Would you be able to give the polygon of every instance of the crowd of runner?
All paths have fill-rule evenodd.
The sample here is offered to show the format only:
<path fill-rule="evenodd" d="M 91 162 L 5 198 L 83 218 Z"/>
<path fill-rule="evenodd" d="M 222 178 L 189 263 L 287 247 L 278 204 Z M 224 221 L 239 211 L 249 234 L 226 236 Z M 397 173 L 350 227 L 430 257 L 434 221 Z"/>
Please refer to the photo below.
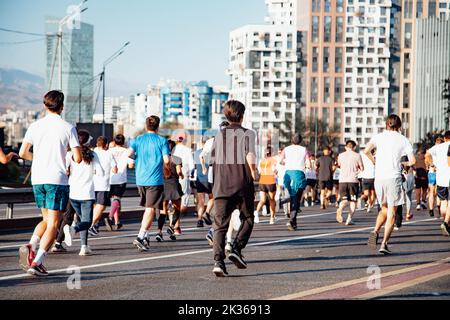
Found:
<path fill-rule="evenodd" d="M 242 253 L 250 238 L 254 225 L 260 223 L 260 215 L 270 216 L 269 223 L 274 225 L 278 220 L 277 213 L 282 212 L 289 220 L 286 227 L 291 231 L 299 230 L 300 208 L 318 205 L 324 210 L 335 204 L 336 222 L 349 226 L 358 222 L 357 210 L 369 212 L 377 208 L 379 212 L 374 230 L 369 235 L 368 246 L 377 250 L 382 226 L 385 232 L 378 251 L 385 255 L 392 254 L 388 246 L 393 230 L 401 227 L 404 213 L 407 221 L 413 218 L 413 193 L 415 188 L 416 210 L 428 210 L 432 218 L 437 213 L 442 220 L 441 229 L 443 236 L 450 236 L 450 132 L 437 136 L 434 146 L 429 149 L 422 148 L 415 154 L 411 143 L 400 133 L 402 124 L 398 115 L 387 116 L 385 132 L 373 136 L 364 149 L 357 152 L 357 142 L 350 140 L 345 142 L 345 149 L 338 153 L 333 152 L 332 146 L 327 146 L 318 154 L 311 154 L 302 143 L 302 135 L 293 134 L 289 147 L 265 145 L 261 159 L 257 162 L 257 139 L 255 131 L 241 127 L 246 107 L 238 101 L 230 100 L 224 106 L 224 114 L 227 120 L 221 124 L 216 135 L 202 140 L 194 151 L 186 145 L 187 137 L 182 133 L 169 140 L 158 134 L 160 120 L 156 115 L 146 118 L 146 133 L 134 139 L 126 147 L 126 138 L 119 134 L 110 142 L 103 136 L 94 141 L 89 132 L 77 129 L 63 120 L 60 116 L 64 107 L 64 94 L 58 91 L 51 91 L 43 97 L 47 115 L 30 126 L 25 135 L 19 156 L 32 162 L 32 184 L 37 206 L 42 212 L 43 220 L 36 227 L 29 243 L 19 248 L 19 263 L 22 269 L 32 275 L 43 276 L 49 275 L 42 262 L 48 252 L 66 252 L 77 233 L 81 239 L 80 257 L 92 254 L 88 238 L 99 234 L 99 224 L 102 220 L 108 231 L 121 230 L 121 200 L 126 190 L 127 168 L 135 168 L 141 207 L 145 208 L 139 232 L 133 243 L 140 251 L 150 251 L 150 232 L 153 222 L 157 221 L 156 242 L 163 242 L 165 232 L 173 242 L 182 234 L 181 219 L 188 210 L 190 196 L 194 195 L 198 228 L 210 227 L 205 235 L 208 242 L 213 248 L 214 274 L 220 277 L 228 274 L 224 260 L 227 256 L 240 269 L 248 268 Z M 17 155 L 0 152 L 0 162 L 5 163 Z M 347 217 L 342 216 L 348 206 Z M 255 202 L 258 191 L 260 202 Z"/>

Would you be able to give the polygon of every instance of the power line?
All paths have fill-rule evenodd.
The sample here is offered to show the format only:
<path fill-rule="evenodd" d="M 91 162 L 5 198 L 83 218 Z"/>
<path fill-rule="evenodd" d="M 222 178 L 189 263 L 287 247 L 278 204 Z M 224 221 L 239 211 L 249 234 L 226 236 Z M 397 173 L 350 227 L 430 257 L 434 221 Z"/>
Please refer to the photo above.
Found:
<path fill-rule="evenodd" d="M 36 39 L 24 41 L 7 42 L 0 42 L 0 45 L 10 45 L 23 44 L 35 42 L 39 42 L 47 39 L 45 38 L 39 38 L 41 39 Z"/>
<path fill-rule="evenodd" d="M 23 34 L 37 36 L 47 36 L 46 34 L 42 34 L 26 32 L 15 30 L 3 28 L 0 28 L 0 31 L 15 33 L 19 34 Z M 49 36 L 53 36 L 55 35 L 51 35 Z"/>

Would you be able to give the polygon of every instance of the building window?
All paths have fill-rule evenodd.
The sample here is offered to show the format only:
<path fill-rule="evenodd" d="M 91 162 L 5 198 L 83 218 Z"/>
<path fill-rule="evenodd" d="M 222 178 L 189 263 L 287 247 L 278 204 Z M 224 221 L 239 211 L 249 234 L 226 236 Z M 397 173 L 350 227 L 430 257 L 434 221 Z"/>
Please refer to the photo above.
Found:
<path fill-rule="evenodd" d="M 323 51 L 323 72 L 328 73 L 329 71 L 329 48 L 327 47 L 325 47 Z"/>
<path fill-rule="evenodd" d="M 312 21 L 312 39 L 313 43 L 317 43 L 319 39 L 319 17 L 317 16 L 313 16 Z"/>
<path fill-rule="evenodd" d="M 342 13 L 344 11 L 343 4 L 343 0 L 337 0 L 336 3 L 336 10 L 338 13 Z"/>
<path fill-rule="evenodd" d="M 409 79 L 410 75 L 411 66 L 410 53 L 405 53 L 404 56 L 404 79 Z"/>
<path fill-rule="evenodd" d="M 332 21 L 332 20 L 331 16 L 325 16 L 324 21 L 324 42 L 330 42 L 331 40 Z"/>
<path fill-rule="evenodd" d="M 338 43 L 343 41 L 343 17 L 337 17 L 336 20 L 336 26 L 335 41 L 338 42 Z"/>
<path fill-rule="evenodd" d="M 313 47 L 312 52 L 312 72 L 318 72 L 318 66 L 319 52 L 319 48 L 317 47 Z"/>
<path fill-rule="evenodd" d="M 313 0 L 312 3 L 312 12 L 320 12 L 320 4 L 321 0 Z"/>
<path fill-rule="evenodd" d="M 412 19 L 412 7 L 413 5 L 412 0 L 405 0 L 404 3 L 404 18 L 410 19 L 411 17 Z"/>
<path fill-rule="evenodd" d="M 316 77 L 313 77 L 311 80 L 311 103 L 317 103 L 318 101 L 318 81 Z"/>
<path fill-rule="evenodd" d="M 412 36 L 412 24 L 410 23 L 405 23 L 405 27 L 404 42 L 404 47 L 407 48 L 411 48 Z"/>
<path fill-rule="evenodd" d="M 328 126 L 330 122 L 330 112 L 328 107 L 326 107 L 322 109 L 322 121 Z"/>
<path fill-rule="evenodd" d="M 423 1 L 421 0 L 417 0 L 416 5 L 416 18 L 422 18 L 423 16 Z"/>
<path fill-rule="evenodd" d="M 342 124 L 341 117 L 341 108 L 339 107 L 335 107 L 334 110 L 334 120 L 335 128 L 339 128 L 341 127 L 341 122 Z M 340 131 L 339 129 L 337 130 Z"/>
<path fill-rule="evenodd" d="M 324 103 L 330 103 L 330 91 L 331 87 L 330 83 L 330 79 L 329 77 L 325 77 L 324 80 Z"/>
<path fill-rule="evenodd" d="M 436 15 L 436 0 L 429 0 L 428 5 L 428 16 L 431 17 L 435 17 Z"/>
<path fill-rule="evenodd" d="M 409 107 L 409 99 L 410 95 L 409 88 L 409 84 L 407 83 L 405 83 L 403 89 L 403 108 L 408 109 Z"/>
<path fill-rule="evenodd" d="M 324 0 L 324 11 L 328 13 L 329 12 L 331 12 L 331 0 Z"/>
<path fill-rule="evenodd" d="M 341 48 L 335 48 L 335 72 L 338 73 L 342 72 L 343 53 L 343 49 Z"/>
<path fill-rule="evenodd" d="M 341 103 L 342 101 L 342 78 L 335 78 L 334 81 L 334 102 L 337 103 Z"/>

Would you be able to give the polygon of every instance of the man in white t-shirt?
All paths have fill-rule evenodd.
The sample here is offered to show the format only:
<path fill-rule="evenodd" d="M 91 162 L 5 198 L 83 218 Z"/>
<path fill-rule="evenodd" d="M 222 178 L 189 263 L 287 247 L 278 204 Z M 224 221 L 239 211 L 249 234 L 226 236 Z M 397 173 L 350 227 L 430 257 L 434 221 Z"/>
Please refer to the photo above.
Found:
<path fill-rule="evenodd" d="M 449 161 L 450 153 L 450 131 L 447 131 L 444 135 L 445 142 L 440 144 L 436 145 L 427 152 L 426 157 L 428 162 L 436 167 L 436 173 L 437 193 L 440 200 L 440 208 L 441 218 L 445 220 L 441 226 L 441 228 L 443 235 L 450 236 L 450 230 L 449 226 L 450 220 L 450 165 Z"/>
<path fill-rule="evenodd" d="M 36 227 L 29 243 L 21 247 L 19 251 L 20 258 L 19 262 L 21 267 L 30 274 L 38 276 L 47 276 L 48 273 L 43 265 L 43 259 L 55 240 L 59 223 L 62 217 L 62 213 L 67 207 L 69 196 L 68 174 L 66 164 L 66 157 L 69 147 L 72 151 L 74 160 L 77 164 L 82 161 L 81 151 L 75 127 L 63 120 L 61 116 L 64 106 L 64 94 L 59 91 L 50 91 L 44 97 L 44 104 L 48 113 L 45 117 L 31 124 L 25 135 L 19 154 L 22 159 L 32 161 L 32 172 L 31 179 L 37 207 L 41 209 L 43 220 Z M 33 145 L 33 152 L 29 151 Z M 38 243 L 39 249 L 36 254 Z"/>
<path fill-rule="evenodd" d="M 401 159 L 405 154 L 408 158 L 409 162 L 402 164 L 405 166 L 413 166 L 416 161 L 411 144 L 408 139 L 399 133 L 402 125 L 401 119 L 397 115 L 393 114 L 388 117 L 386 121 L 386 130 L 382 133 L 374 136 L 364 150 L 365 155 L 375 164 L 375 188 L 379 204 L 382 208 L 379 213 L 374 231 L 370 234 L 368 245 L 372 248 L 376 249 L 380 230 L 384 224 L 385 228 L 384 238 L 379 252 L 386 255 L 392 253 L 388 248 L 388 242 L 394 228 L 395 220 L 395 214 L 397 207 L 405 204 L 405 199 L 404 192 L 402 188 L 402 166 Z M 371 152 L 376 148 L 376 162 Z"/>

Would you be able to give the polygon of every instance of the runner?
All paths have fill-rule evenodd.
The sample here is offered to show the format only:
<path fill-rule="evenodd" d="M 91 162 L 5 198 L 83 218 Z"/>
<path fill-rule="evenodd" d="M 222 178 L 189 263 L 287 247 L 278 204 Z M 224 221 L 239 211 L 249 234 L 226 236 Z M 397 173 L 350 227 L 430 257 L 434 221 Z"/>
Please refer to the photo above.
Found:
<path fill-rule="evenodd" d="M 271 147 L 267 147 L 265 154 L 265 158 L 260 161 L 259 166 L 260 178 L 259 182 L 260 192 L 260 200 L 254 213 L 254 222 L 259 224 L 259 213 L 263 207 L 266 203 L 267 197 L 266 195 L 268 195 L 270 206 L 270 224 L 274 224 L 276 219 L 276 204 L 275 200 L 276 190 L 276 169 L 277 161 L 272 155 L 272 151 Z"/>
<path fill-rule="evenodd" d="M 368 245 L 372 248 L 376 250 L 380 231 L 382 226 L 385 225 L 385 231 L 383 240 L 379 252 L 386 255 L 391 253 L 388 247 L 388 243 L 394 227 L 395 219 L 395 213 L 398 206 L 405 204 L 405 198 L 402 186 L 402 167 L 401 160 L 402 156 L 407 155 L 409 161 L 402 166 L 413 166 L 415 162 L 412 145 L 404 136 L 399 133 L 402 125 L 401 119 L 397 115 L 393 114 L 386 119 L 386 130 L 372 138 L 364 151 L 366 155 L 375 165 L 375 185 L 376 193 L 381 210 L 379 213 L 375 227 L 369 236 Z M 372 153 L 372 149 L 376 149 L 376 163 Z"/>
<path fill-rule="evenodd" d="M 362 150 L 360 153 L 363 163 L 364 169 L 359 176 L 362 178 L 362 186 L 363 194 L 361 198 L 365 203 L 365 208 L 369 214 L 373 208 L 375 204 L 376 197 L 375 188 L 375 166 L 365 154 Z M 374 156 L 374 153 L 372 149 L 372 156 Z"/>
<path fill-rule="evenodd" d="M 444 133 L 444 143 L 435 146 L 428 151 L 427 156 L 427 162 L 435 165 L 436 169 L 437 193 L 440 200 L 440 217 L 444 220 L 441 226 L 442 234 L 445 236 L 450 236 L 450 230 L 449 226 L 450 218 L 450 207 L 449 203 L 450 197 L 450 167 L 448 161 L 450 142 L 450 130 Z"/>
<path fill-rule="evenodd" d="M 139 136 L 130 144 L 129 157 L 135 156 L 136 170 L 136 181 L 141 199 L 140 205 L 145 208 L 140 230 L 136 240 L 132 243 L 141 251 L 148 251 L 150 243 L 149 236 L 149 229 L 151 228 L 157 209 L 163 210 L 164 192 L 163 164 L 169 164 L 170 160 L 169 156 L 170 152 L 168 145 L 167 140 L 157 134 L 160 122 L 160 118 L 156 116 L 151 116 L 146 119 L 146 125 L 147 133 Z"/>
<path fill-rule="evenodd" d="M 304 194 L 304 205 L 305 207 L 314 206 L 315 199 L 316 195 L 315 196 L 315 191 L 317 184 L 316 158 L 315 155 L 311 155 L 310 158 L 311 164 L 311 168 L 307 168 L 306 171 L 306 176 L 307 180 L 306 187 Z"/>
<path fill-rule="evenodd" d="M 110 189 L 110 174 L 117 174 L 118 171 L 117 164 L 110 150 L 108 150 L 108 143 L 106 137 L 101 136 L 97 138 L 95 152 L 99 159 L 102 167 L 106 174 L 103 176 L 94 175 L 95 197 L 94 216 L 92 225 L 88 232 L 94 236 L 99 234 L 99 226 L 98 224 L 101 219 L 106 208 L 111 205 L 111 201 L 109 193 Z M 112 221 L 108 217 L 104 217 L 104 222 L 108 231 L 113 231 Z"/>
<path fill-rule="evenodd" d="M 203 142 L 203 147 L 197 150 L 194 154 L 194 159 L 196 176 L 195 187 L 197 191 L 197 212 L 198 216 L 197 227 L 202 228 L 204 225 L 204 221 L 207 225 L 211 225 L 212 223 L 210 216 L 214 201 L 212 194 L 212 185 L 208 181 L 208 176 L 207 167 L 209 166 L 205 161 L 202 165 L 201 155 L 202 156 L 205 144 L 211 139 L 204 138 Z M 205 209 L 205 196 L 208 196 L 208 201 Z"/>
<path fill-rule="evenodd" d="M 213 188 L 215 215 L 213 250 L 215 263 L 213 271 L 217 277 L 222 277 L 228 274 L 224 263 L 226 234 L 229 227 L 232 212 L 239 208 L 241 221 L 241 226 L 234 240 L 229 258 L 239 269 L 246 269 L 247 265 L 242 256 L 242 250 L 246 247 L 254 226 L 254 209 L 255 199 L 254 182 L 257 178 L 255 144 L 256 146 L 256 133 L 252 131 L 242 127 L 246 107 L 239 101 L 231 100 L 225 103 L 223 112 L 230 124 L 215 136 L 211 160 L 214 170 L 214 179 Z"/>
<path fill-rule="evenodd" d="M 48 273 L 43 265 L 43 261 L 45 256 L 55 240 L 59 223 L 63 212 L 67 208 L 69 193 L 67 170 L 65 162 L 68 148 L 72 149 L 74 161 L 78 163 L 82 161 L 81 152 L 76 130 L 73 126 L 63 120 L 61 114 L 64 108 L 64 94 L 59 91 L 50 91 L 45 96 L 43 100 L 47 113 L 45 117 L 31 124 L 25 135 L 19 154 L 22 159 L 32 161 L 32 169 L 31 179 L 37 207 L 41 209 L 43 220 L 36 227 L 29 243 L 19 248 L 19 264 L 24 270 L 33 275 L 46 277 Z M 33 153 L 29 151 L 33 145 Z M 36 254 L 38 244 L 39 248 Z"/>
<path fill-rule="evenodd" d="M 412 211 L 412 195 L 414 188 L 415 182 L 414 171 L 412 167 L 408 166 L 404 166 L 403 170 L 403 174 L 404 178 L 403 186 L 405 193 L 405 200 L 406 214 L 406 220 L 408 221 L 412 220 L 413 216 Z M 405 156 L 404 156 L 401 162 L 403 163 L 407 163 L 409 159 Z"/>
<path fill-rule="evenodd" d="M 126 190 L 127 180 L 127 168 L 133 169 L 134 165 L 134 161 L 128 157 L 128 149 L 124 148 L 125 142 L 125 136 L 119 134 L 114 137 L 113 146 L 110 151 L 117 165 L 118 172 L 116 173 L 111 172 L 110 179 L 110 190 L 109 194 L 111 199 L 111 208 L 108 219 L 109 225 L 113 225 L 113 230 L 120 230 L 123 226 L 120 220 L 121 199 Z"/>
<path fill-rule="evenodd" d="M 354 224 L 353 219 L 354 213 L 355 213 L 358 196 L 359 187 L 358 174 L 364 170 L 364 166 L 362 160 L 361 155 L 355 152 L 356 142 L 348 140 L 345 147 L 345 152 L 340 154 L 338 158 L 338 165 L 341 170 L 339 182 L 340 197 L 341 201 L 337 210 L 336 219 L 339 223 L 343 223 L 343 219 L 342 214 L 345 207 L 349 204 L 349 213 L 345 225 L 349 226 Z"/>
<path fill-rule="evenodd" d="M 320 199 L 321 209 L 324 210 L 327 208 L 330 196 L 331 196 L 333 187 L 333 183 L 332 179 L 334 170 L 335 170 L 334 161 L 330 154 L 331 154 L 331 148 L 327 146 L 323 150 L 323 154 L 316 162 L 316 170 L 318 178 L 319 184 L 318 186 L 320 191 Z"/>
<path fill-rule="evenodd" d="M 54 245 L 51 251 L 53 253 L 63 253 L 67 252 L 67 250 L 63 245 L 64 239 L 65 241 L 64 229 L 65 225 L 72 225 L 75 220 L 75 211 L 69 200 L 69 202 L 67 208 L 63 215 L 63 217 L 59 226 L 58 231 L 57 237 Z"/>
<path fill-rule="evenodd" d="M 101 177 L 107 175 L 109 178 L 109 173 L 104 171 L 100 163 L 98 155 L 94 152 L 90 150 L 89 145 L 90 136 L 88 132 L 84 130 L 79 130 L 78 135 L 79 141 L 81 145 L 81 149 L 83 161 L 79 164 L 74 161 L 72 152 L 68 153 L 66 159 L 67 167 L 70 173 L 69 177 L 70 195 L 70 202 L 79 220 L 74 227 L 67 224 L 63 227 L 65 243 L 71 248 L 75 233 L 80 233 L 81 243 L 81 249 L 79 255 L 84 256 L 91 255 L 92 251 L 88 244 L 88 230 L 92 223 L 95 198 L 94 183 L 94 176 Z"/>
<path fill-rule="evenodd" d="M 183 180 L 182 161 L 179 157 L 171 155 L 169 158 L 169 163 L 164 165 L 164 194 L 163 211 L 160 211 L 160 215 L 158 219 L 158 233 L 155 239 L 159 242 L 163 241 L 162 231 L 166 218 L 169 213 L 169 203 L 170 201 L 174 212 L 167 232 L 172 240 L 176 240 L 175 230 L 175 226 L 180 217 L 181 207 L 181 200 L 183 195 L 182 188 L 178 180 Z M 168 140 L 169 151 L 171 152 L 174 150 L 176 143 L 172 140 Z"/>
<path fill-rule="evenodd" d="M 186 134 L 178 134 L 176 138 L 176 146 L 174 150 L 173 155 L 178 157 L 182 159 L 183 173 L 183 179 L 180 178 L 180 183 L 182 187 L 183 196 L 181 200 L 181 215 L 184 215 L 187 211 L 189 203 L 189 198 L 191 194 L 190 181 L 190 175 L 191 171 L 195 169 L 192 149 L 188 147 L 184 144 L 186 141 Z M 175 226 L 175 235 L 181 235 L 181 229 L 180 225 L 181 221 L 179 218 Z"/>
<path fill-rule="evenodd" d="M 429 169 L 428 178 L 429 184 L 428 195 L 429 211 L 430 217 L 434 217 L 434 211 L 437 205 L 438 211 L 440 207 L 440 201 L 437 197 L 436 173 L 436 168 L 433 164 L 429 162 L 430 158 L 430 156 L 428 156 L 428 152 L 427 152 L 425 160 L 427 165 Z M 444 141 L 443 137 L 441 135 L 437 135 L 435 141 L 435 145 L 437 145 L 443 143 Z"/>
<path fill-rule="evenodd" d="M 285 165 L 281 163 L 281 155 L 284 149 L 284 145 L 282 146 L 281 146 L 276 157 L 277 163 L 276 169 L 277 171 L 276 182 L 277 180 L 277 192 L 278 206 L 279 210 L 283 210 L 284 213 L 286 217 L 289 217 L 289 196 L 287 196 L 287 192 L 284 186 Z"/>
<path fill-rule="evenodd" d="M 418 151 L 416 159 L 416 163 L 414 167 L 415 175 L 416 196 L 417 204 L 416 210 L 420 211 L 421 209 L 425 210 L 427 209 L 426 204 L 428 185 L 428 173 L 426 168 L 425 157 L 426 151 L 422 146 Z"/>
<path fill-rule="evenodd" d="M 300 145 L 302 141 L 301 135 L 297 133 L 292 137 L 292 144 L 284 149 L 281 155 L 281 162 L 285 164 L 285 168 L 284 185 L 290 196 L 290 221 L 287 225 L 289 230 L 293 231 L 297 230 L 297 216 L 300 211 L 301 213 L 300 204 L 301 198 L 306 185 L 305 169 L 312 168 L 309 155 L 307 149 Z"/>
<path fill-rule="evenodd" d="M 333 190 L 332 194 L 334 195 L 335 199 L 335 207 L 338 208 L 339 206 L 340 198 L 339 185 L 339 181 L 341 169 L 338 166 L 338 156 L 340 155 L 337 155 L 334 163 L 335 169 L 335 170 L 333 174 Z"/>

